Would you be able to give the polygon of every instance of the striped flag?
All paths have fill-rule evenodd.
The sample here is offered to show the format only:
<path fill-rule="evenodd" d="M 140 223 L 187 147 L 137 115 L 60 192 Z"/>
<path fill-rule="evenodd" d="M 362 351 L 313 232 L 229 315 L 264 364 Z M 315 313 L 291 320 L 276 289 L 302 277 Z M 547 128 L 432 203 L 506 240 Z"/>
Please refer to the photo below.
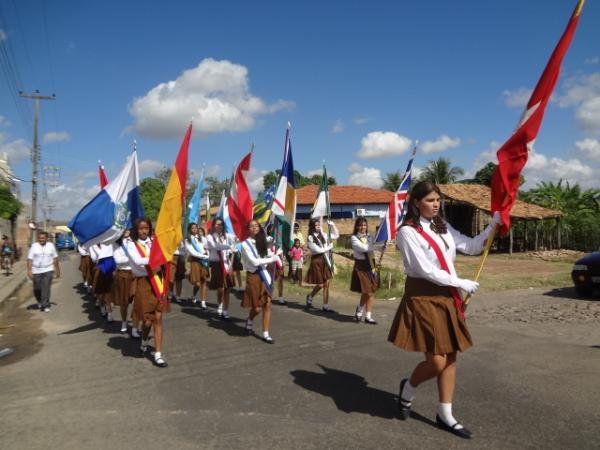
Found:
<path fill-rule="evenodd" d="M 375 242 L 384 242 L 396 239 L 397 232 L 401 224 L 406 212 L 406 202 L 411 182 L 412 165 L 416 152 L 417 147 L 415 144 L 411 157 L 409 161 L 401 183 L 398 189 L 394 194 L 389 204 L 385 216 L 380 225 L 375 238 Z"/>
<path fill-rule="evenodd" d="M 199 180 L 193 195 L 188 206 L 188 223 L 199 223 L 199 219 L 201 207 L 201 200 L 202 192 L 204 189 L 204 173 L 205 169 L 203 166 Z"/>
<path fill-rule="evenodd" d="M 281 241 L 286 247 L 292 245 L 291 237 L 293 224 L 296 216 L 296 206 L 297 202 L 296 195 L 296 183 L 293 162 L 289 122 L 288 124 L 284 146 L 284 154 L 281 172 L 276 192 L 273 201 L 271 209 L 281 225 L 282 230 L 281 237 Z"/>
<path fill-rule="evenodd" d="M 330 208 L 329 194 L 328 187 L 328 178 L 325 165 L 323 165 L 323 171 L 322 178 L 319 191 L 316 199 L 311 211 L 311 218 L 330 217 L 331 213 Z"/>
<path fill-rule="evenodd" d="M 226 203 L 227 212 L 233 228 L 233 232 L 241 242 L 248 237 L 247 223 L 252 219 L 253 211 L 253 201 L 246 177 L 251 165 L 252 153 L 252 149 L 240 162 L 235 169 L 230 191 Z M 224 213 L 223 218 L 226 218 Z"/>
<path fill-rule="evenodd" d="M 533 149 L 534 142 L 540 129 L 546 107 L 559 77 L 561 63 L 569 47 L 575 32 L 583 5 L 585 0 L 579 0 L 564 32 L 553 52 L 529 100 L 515 132 L 497 152 L 498 165 L 492 176 L 491 191 L 491 208 L 492 212 L 500 211 L 503 223 L 499 232 L 503 235 L 507 233 L 510 227 L 510 212 L 517 198 L 520 184 L 520 175 L 527 161 L 529 151 Z"/>
<path fill-rule="evenodd" d="M 149 265 L 154 270 L 172 260 L 175 251 L 183 239 L 182 224 L 186 195 L 186 189 L 188 165 L 188 153 L 192 130 L 192 124 L 190 124 L 182 143 L 169 179 L 158 216 L 153 243 L 151 248 Z"/>

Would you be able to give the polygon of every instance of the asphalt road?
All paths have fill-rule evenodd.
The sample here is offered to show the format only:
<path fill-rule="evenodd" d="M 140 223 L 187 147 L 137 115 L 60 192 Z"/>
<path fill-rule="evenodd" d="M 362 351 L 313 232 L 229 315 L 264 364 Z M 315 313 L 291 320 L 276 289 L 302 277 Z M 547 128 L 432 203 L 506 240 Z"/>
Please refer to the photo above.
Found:
<path fill-rule="evenodd" d="M 458 383 L 454 403 L 455 416 L 474 432 L 475 438 L 468 442 L 437 429 L 434 424 L 437 396 L 434 381 L 420 386 L 414 404 L 415 418 L 402 422 L 395 418 L 398 383 L 423 357 L 398 350 L 385 340 L 398 301 L 378 301 L 376 308 L 377 327 L 351 321 L 356 296 L 331 299 L 339 314 L 305 313 L 301 299 L 292 299 L 287 306 L 274 306 L 272 330 L 275 345 L 269 345 L 243 331 L 245 313 L 233 299 L 232 323 L 221 323 L 214 314 L 214 295 L 210 297 L 213 309 L 207 314 L 189 305 L 175 305 L 166 319 L 164 353 L 170 367 L 160 370 L 136 352 L 140 342 L 119 334 L 119 321 L 109 325 L 101 320 L 90 298 L 80 292 L 76 258 L 63 262 L 63 278 L 54 282 L 52 299 L 56 304 L 48 315 L 32 309 L 31 284 L 26 285 L 17 298 L 6 302 L 0 311 L 0 347 L 15 347 L 14 354 L 0 359 L 0 449 L 206 449 L 443 448 L 600 448 L 600 327 L 597 320 L 568 322 L 505 319 L 498 307 L 527 309 L 527 305 L 578 305 L 583 309 L 587 303 L 570 298 L 568 290 L 557 296 L 539 289 L 476 296 L 468 322 L 476 345 L 459 357 Z"/>

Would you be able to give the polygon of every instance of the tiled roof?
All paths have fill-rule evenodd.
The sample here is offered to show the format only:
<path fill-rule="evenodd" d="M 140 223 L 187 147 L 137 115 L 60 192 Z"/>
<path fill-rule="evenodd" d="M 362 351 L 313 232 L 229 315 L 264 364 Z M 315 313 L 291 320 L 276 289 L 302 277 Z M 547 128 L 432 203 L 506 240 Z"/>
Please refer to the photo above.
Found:
<path fill-rule="evenodd" d="M 392 200 L 393 193 L 389 191 L 380 189 L 376 189 L 360 186 L 342 186 L 334 185 L 329 187 L 330 204 L 387 204 Z M 320 187 L 316 185 L 309 185 L 304 187 L 297 189 L 297 205 L 313 205 Z"/>

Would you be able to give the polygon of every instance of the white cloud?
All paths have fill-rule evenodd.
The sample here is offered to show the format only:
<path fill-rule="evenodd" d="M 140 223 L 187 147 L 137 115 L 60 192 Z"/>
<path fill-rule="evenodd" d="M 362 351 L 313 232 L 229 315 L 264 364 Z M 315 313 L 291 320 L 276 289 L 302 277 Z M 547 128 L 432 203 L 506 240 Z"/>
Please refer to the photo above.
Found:
<path fill-rule="evenodd" d="M 593 160 L 600 161 L 600 140 L 587 138 L 581 141 L 577 141 L 575 144 L 579 151 L 585 158 Z"/>
<path fill-rule="evenodd" d="M 471 168 L 465 171 L 464 178 L 466 179 L 473 178 L 476 172 L 481 169 L 490 162 L 497 163 L 497 159 L 496 152 L 501 147 L 501 143 L 497 141 L 491 141 L 488 146 L 488 148 L 479 153 L 473 162 Z"/>
<path fill-rule="evenodd" d="M 380 170 L 375 168 L 364 167 L 356 163 L 352 163 L 348 168 L 351 173 L 348 179 L 348 184 L 353 185 L 364 186 L 374 188 L 379 188 L 383 185 L 383 181 Z"/>
<path fill-rule="evenodd" d="M 375 131 L 362 138 L 361 143 L 361 148 L 357 153 L 357 157 L 361 159 L 378 158 L 401 155 L 411 148 L 412 142 L 409 138 L 400 135 L 394 132 Z"/>
<path fill-rule="evenodd" d="M 194 132 L 204 135 L 230 131 L 238 132 L 250 130 L 255 126 L 257 116 L 293 107 L 293 102 L 281 100 L 268 104 L 260 98 L 251 94 L 249 87 L 248 69 L 244 66 L 225 60 L 218 61 L 210 58 L 201 61 L 197 67 L 186 70 L 176 79 L 158 84 L 142 97 L 135 98 L 127 109 L 134 119 L 132 128 L 142 136 L 160 138 L 181 137 L 189 120 L 194 117 Z"/>
<path fill-rule="evenodd" d="M 461 138 L 452 138 L 446 135 L 440 135 L 436 140 L 432 141 L 424 141 L 420 146 L 420 150 L 425 154 L 436 152 L 442 152 L 449 149 L 458 147 L 461 143 Z"/>
<path fill-rule="evenodd" d="M 7 36 L 3 29 L 0 29 L 0 42 L 7 40 Z"/>
<path fill-rule="evenodd" d="M 357 125 L 362 125 L 368 123 L 371 119 L 367 117 L 357 117 L 353 119 L 353 122 Z"/>
<path fill-rule="evenodd" d="M 11 126 L 11 122 L 5 117 L 0 115 L 0 126 L 8 127 Z"/>
<path fill-rule="evenodd" d="M 567 181 L 571 184 L 579 183 L 580 186 L 587 188 L 597 185 L 597 180 L 593 178 L 593 174 L 598 171 L 576 159 L 571 159 L 565 160 L 560 158 L 554 157 L 549 158 L 542 154 L 532 151 L 529 155 L 528 161 L 523 171 L 524 176 L 526 181 L 522 188 L 526 190 L 535 187 L 536 184 L 542 181 L 548 181 L 557 182 L 561 179 Z"/>
<path fill-rule="evenodd" d="M 29 157 L 31 148 L 29 144 L 25 140 L 21 139 L 10 141 L 8 135 L 0 132 L 0 154 L 6 153 L 10 163 L 14 163 Z"/>
<path fill-rule="evenodd" d="M 524 108 L 531 97 L 532 89 L 521 87 L 515 90 L 506 90 L 501 93 L 504 98 L 504 102 L 507 107 L 512 108 Z"/>
<path fill-rule="evenodd" d="M 45 144 L 68 141 L 70 140 L 70 134 L 67 132 L 64 131 L 60 132 L 49 132 L 44 135 L 43 139 L 43 143 Z"/>
<path fill-rule="evenodd" d="M 246 177 L 246 181 L 252 193 L 253 199 L 256 199 L 257 194 L 264 189 L 263 182 L 264 175 L 265 175 L 269 172 L 265 170 L 261 170 L 251 167 L 249 171 L 247 172 Z"/>
<path fill-rule="evenodd" d="M 340 133 L 344 131 L 344 124 L 342 120 L 340 119 L 337 119 L 334 123 L 331 132 L 335 134 Z"/>
<path fill-rule="evenodd" d="M 558 103 L 560 107 L 576 107 L 575 117 L 580 128 L 593 134 L 600 134 L 600 71 L 595 73 L 575 76 L 570 78 L 565 81 L 563 90 L 561 94 L 558 98 Z"/>
<path fill-rule="evenodd" d="M 139 162 L 138 166 L 139 168 L 140 176 L 146 175 L 151 175 L 167 166 L 163 162 L 147 159 L 148 160 L 143 160 Z"/>
<path fill-rule="evenodd" d="M 600 63 L 600 57 L 596 56 L 588 58 L 587 57 L 584 61 L 584 64 L 591 65 L 592 65 Z"/>

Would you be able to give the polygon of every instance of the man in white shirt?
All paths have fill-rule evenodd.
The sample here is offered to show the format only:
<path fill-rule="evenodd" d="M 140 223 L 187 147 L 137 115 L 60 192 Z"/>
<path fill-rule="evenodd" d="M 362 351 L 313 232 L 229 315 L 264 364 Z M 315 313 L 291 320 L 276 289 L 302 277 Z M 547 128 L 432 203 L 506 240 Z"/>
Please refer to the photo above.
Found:
<path fill-rule="evenodd" d="M 33 280 L 34 295 L 39 304 L 39 309 L 45 312 L 50 312 L 50 293 L 53 276 L 60 277 L 60 269 L 58 261 L 58 255 L 54 246 L 51 242 L 48 242 L 48 233 L 44 231 L 38 231 L 38 242 L 32 244 L 28 254 L 27 269 L 28 267 L 28 277 Z"/>

